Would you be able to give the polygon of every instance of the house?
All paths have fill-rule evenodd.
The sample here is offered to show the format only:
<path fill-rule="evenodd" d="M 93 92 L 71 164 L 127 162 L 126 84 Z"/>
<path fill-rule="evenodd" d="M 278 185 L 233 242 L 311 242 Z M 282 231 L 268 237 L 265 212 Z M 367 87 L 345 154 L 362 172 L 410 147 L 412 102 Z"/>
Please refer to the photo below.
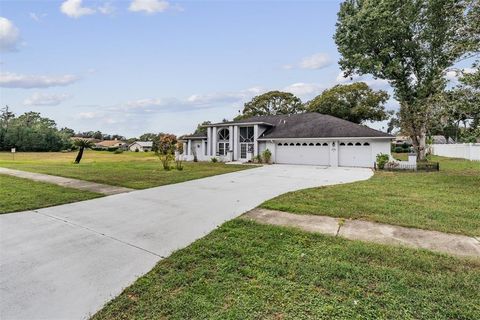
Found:
<path fill-rule="evenodd" d="M 153 146 L 153 142 L 151 141 L 138 141 L 131 143 L 128 147 L 129 151 L 136 151 L 143 152 L 152 151 Z"/>
<path fill-rule="evenodd" d="M 104 140 L 99 142 L 95 144 L 95 148 L 98 149 L 105 149 L 103 150 L 113 149 L 124 148 L 126 145 L 127 144 L 123 141 L 116 139 L 112 140 Z"/>
<path fill-rule="evenodd" d="M 199 161 L 207 161 L 214 157 L 223 162 L 231 161 L 248 162 L 268 148 L 272 154 L 272 162 L 282 164 L 297 164 L 333 166 L 373 167 L 377 154 L 382 153 L 390 155 L 390 147 L 393 136 L 364 126 L 331 116 L 317 113 L 304 113 L 289 115 L 257 116 L 236 121 L 218 123 L 206 125 L 205 132 L 184 136 L 179 139 L 184 142 L 183 157 L 187 160 L 193 160 L 195 155 Z"/>

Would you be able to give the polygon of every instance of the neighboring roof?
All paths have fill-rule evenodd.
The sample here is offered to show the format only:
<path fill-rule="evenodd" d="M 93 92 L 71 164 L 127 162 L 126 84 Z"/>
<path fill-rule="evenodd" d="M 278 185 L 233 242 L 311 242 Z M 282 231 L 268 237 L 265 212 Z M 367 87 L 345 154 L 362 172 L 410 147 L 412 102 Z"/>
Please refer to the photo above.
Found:
<path fill-rule="evenodd" d="M 434 144 L 450 144 L 455 143 L 455 140 L 452 138 L 448 138 L 448 141 L 447 138 L 445 136 L 441 135 L 435 135 L 431 137 L 433 138 L 432 139 Z"/>
<path fill-rule="evenodd" d="M 186 135 L 181 136 L 177 139 L 180 140 L 187 140 L 202 139 L 206 139 L 207 137 L 206 133 L 204 132 L 197 132 L 197 133 Z"/>
<path fill-rule="evenodd" d="M 267 130 L 259 139 L 302 138 L 330 138 L 353 137 L 366 137 L 389 138 L 393 138 L 392 135 L 361 125 L 345 120 L 328 115 L 317 113 L 301 113 L 303 114 L 261 116 L 253 117 L 239 121 L 231 122 L 236 124 L 249 123 L 269 123 L 272 127 Z"/>
<path fill-rule="evenodd" d="M 136 141 L 129 145 L 131 146 L 135 144 L 137 144 L 141 146 L 142 147 L 153 147 L 153 142 L 151 141 Z"/>
<path fill-rule="evenodd" d="M 126 143 L 120 140 L 103 140 L 96 144 L 98 146 L 110 147 L 113 146 L 120 144 L 124 144 Z"/>

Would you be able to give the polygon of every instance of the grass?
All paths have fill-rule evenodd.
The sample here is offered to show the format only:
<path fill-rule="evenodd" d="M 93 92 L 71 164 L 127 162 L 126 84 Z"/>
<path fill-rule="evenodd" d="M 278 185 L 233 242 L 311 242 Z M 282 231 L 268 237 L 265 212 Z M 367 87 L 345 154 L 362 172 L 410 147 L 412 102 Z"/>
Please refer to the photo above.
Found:
<path fill-rule="evenodd" d="M 426 251 L 364 243 L 284 228 L 260 225 L 253 222 L 238 219 L 227 223 L 204 238 L 158 263 L 154 269 L 139 279 L 94 316 L 93 320 L 112 319 L 480 319 L 480 289 L 480 261 L 463 260 Z"/>
<path fill-rule="evenodd" d="M 184 171 L 179 171 L 174 169 L 169 171 L 163 170 L 161 163 L 154 153 L 137 152 L 125 152 L 121 154 L 115 154 L 111 152 L 87 151 L 80 165 L 73 165 L 76 152 L 64 153 L 17 153 L 13 161 L 11 153 L 0 153 L 0 167 L 2 167 L 79 179 L 101 183 L 137 189 L 141 189 L 181 182 L 251 168 L 251 166 L 235 165 L 226 165 L 222 163 L 200 162 L 196 163 L 190 162 L 184 162 Z"/>
<path fill-rule="evenodd" d="M 0 175 L 0 214 L 4 213 L 35 209 L 56 205 L 68 203 L 100 197 L 102 195 L 90 192 L 87 192 L 69 188 L 62 187 L 51 184 L 33 181 L 4 175 Z"/>
<path fill-rule="evenodd" d="M 264 208 L 284 211 L 301 214 L 313 214 L 347 218 L 370 220 L 385 223 L 474 236 L 480 236 L 480 162 L 440 157 L 433 157 L 433 161 L 440 161 L 440 172 L 377 172 L 370 180 L 348 184 L 309 189 L 288 193 L 261 204 Z"/>

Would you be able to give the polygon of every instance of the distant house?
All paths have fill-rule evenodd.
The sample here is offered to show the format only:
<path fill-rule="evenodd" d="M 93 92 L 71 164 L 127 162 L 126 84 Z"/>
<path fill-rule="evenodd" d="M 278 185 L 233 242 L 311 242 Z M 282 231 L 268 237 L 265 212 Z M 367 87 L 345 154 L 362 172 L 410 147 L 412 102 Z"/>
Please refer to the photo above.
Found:
<path fill-rule="evenodd" d="M 450 137 L 447 139 L 445 136 L 441 135 L 433 135 L 432 137 L 431 135 L 432 143 L 435 144 L 451 144 L 456 143 L 454 139 Z M 410 137 L 406 136 L 396 136 L 394 141 L 393 143 L 397 146 L 407 145 L 410 146 L 412 145 L 412 141 Z"/>
<path fill-rule="evenodd" d="M 106 150 L 111 149 L 123 148 L 127 146 L 127 144 L 123 141 L 116 139 L 114 140 L 104 140 L 99 142 L 95 144 L 95 148 L 98 149 L 102 149 Z"/>
<path fill-rule="evenodd" d="M 153 142 L 151 141 L 136 141 L 129 145 L 128 148 L 130 151 L 134 151 L 134 152 L 138 150 L 139 152 L 143 152 L 152 151 L 153 146 Z"/>

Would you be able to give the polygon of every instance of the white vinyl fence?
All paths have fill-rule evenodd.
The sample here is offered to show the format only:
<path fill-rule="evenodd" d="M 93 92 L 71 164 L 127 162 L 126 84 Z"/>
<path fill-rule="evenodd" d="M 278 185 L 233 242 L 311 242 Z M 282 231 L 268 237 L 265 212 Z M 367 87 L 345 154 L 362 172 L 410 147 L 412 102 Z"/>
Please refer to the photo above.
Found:
<path fill-rule="evenodd" d="M 480 144 L 470 143 L 465 144 L 434 144 L 431 146 L 432 150 L 432 154 L 440 156 L 468 159 L 469 160 L 480 161 Z"/>

